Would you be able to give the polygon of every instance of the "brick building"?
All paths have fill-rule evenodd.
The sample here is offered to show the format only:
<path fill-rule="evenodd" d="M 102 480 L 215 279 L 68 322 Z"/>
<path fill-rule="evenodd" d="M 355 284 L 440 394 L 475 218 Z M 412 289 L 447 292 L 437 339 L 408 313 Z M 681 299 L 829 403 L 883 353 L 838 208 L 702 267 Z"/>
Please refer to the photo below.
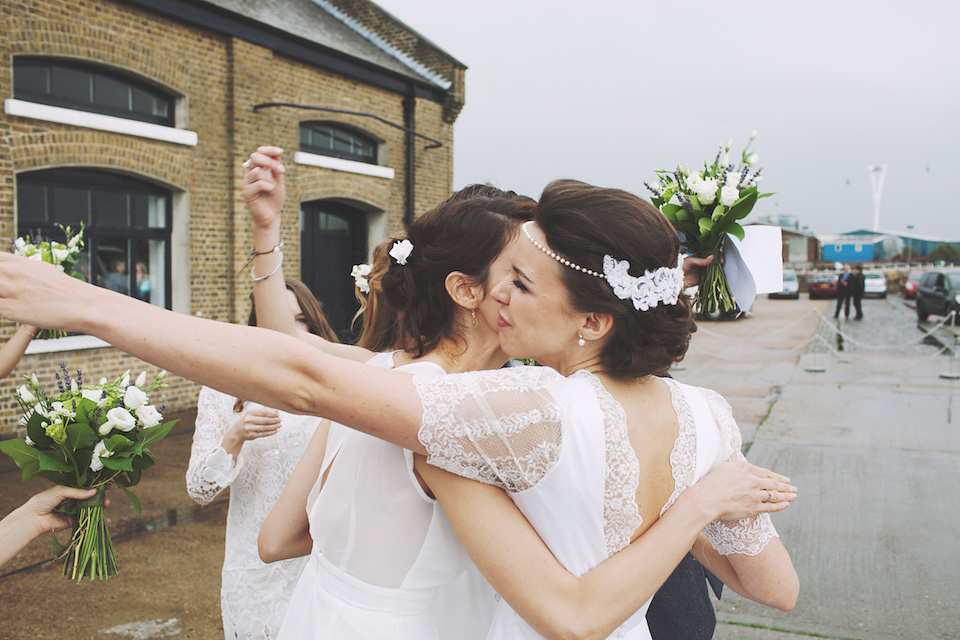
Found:
<path fill-rule="evenodd" d="M 463 104 L 465 66 L 367 0 L 7 0 L 0 5 L 0 92 L 5 100 L 0 120 L 0 237 L 6 240 L 33 232 L 56 233 L 56 224 L 86 223 L 88 231 L 83 269 L 93 281 L 176 311 L 229 322 L 244 322 L 249 310 L 250 277 L 241 271 L 250 245 L 249 222 L 239 190 L 242 160 L 260 143 L 284 147 L 288 190 L 284 213 L 285 271 L 309 282 L 341 331 L 353 308 L 349 265 L 363 260 L 377 241 L 451 194 L 453 125 Z M 25 372 L 37 372 L 46 388 L 54 388 L 53 371 L 61 359 L 94 379 L 143 368 L 142 363 L 89 336 L 71 336 L 58 341 L 34 341 L 12 376 L 0 383 L 0 438 L 13 434 L 16 412 L 11 393 Z M 164 399 L 170 412 L 194 405 L 197 385 L 172 376 Z M 0 340 L 8 340 L 16 327 L 0 323 Z"/>

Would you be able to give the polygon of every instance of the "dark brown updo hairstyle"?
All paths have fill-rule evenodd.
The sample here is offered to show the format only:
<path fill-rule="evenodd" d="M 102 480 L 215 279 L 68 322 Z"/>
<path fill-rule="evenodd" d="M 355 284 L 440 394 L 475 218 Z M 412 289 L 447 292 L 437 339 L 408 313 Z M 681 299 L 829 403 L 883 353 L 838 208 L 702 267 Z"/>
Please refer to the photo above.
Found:
<path fill-rule="evenodd" d="M 380 282 L 385 299 L 398 314 L 399 338 L 406 350 L 418 357 L 435 348 L 441 339 L 453 335 L 459 328 L 455 326 L 457 306 L 445 289 L 445 278 L 453 271 L 462 272 L 475 282 L 485 286 L 491 264 L 519 230 L 519 223 L 531 219 L 536 203 L 532 199 L 485 185 L 472 185 L 418 218 L 407 229 L 406 238 L 414 245 L 405 265 L 401 265 L 393 258 L 389 258 L 389 267 Z"/>
<path fill-rule="evenodd" d="M 321 304 L 302 281 L 291 278 L 285 278 L 285 286 L 287 290 L 293 292 L 301 309 L 303 319 L 310 333 L 317 335 L 331 342 L 340 342 L 324 315 Z M 253 293 L 250 294 L 251 309 L 248 319 L 248 326 L 257 326 L 256 311 Z M 238 398 L 234 406 L 234 410 L 237 414 L 243 411 L 244 401 Z"/>
<path fill-rule="evenodd" d="M 577 265 L 602 273 L 604 255 L 630 262 L 629 275 L 637 276 L 660 267 L 675 267 L 680 248 L 678 235 L 666 218 L 651 203 L 623 190 L 599 187 L 573 180 L 556 180 L 548 185 L 543 192 L 534 219 L 545 235 L 549 248 Z M 630 299 L 619 299 L 606 280 L 563 266 L 563 281 L 569 293 L 571 304 L 577 311 L 610 314 L 614 320 L 610 337 L 600 357 L 606 374 L 622 379 L 665 374 L 670 365 L 684 358 L 692 332 L 696 330 L 689 297 L 682 293 L 675 305 L 661 303 L 646 311 L 636 311 Z"/>
<path fill-rule="evenodd" d="M 388 236 L 377 244 L 372 252 L 371 269 L 366 279 L 370 289 L 366 294 L 355 286 L 355 294 L 360 306 L 353 319 L 354 329 L 359 321 L 361 325 L 361 331 L 356 345 L 375 352 L 382 352 L 402 347 L 400 336 L 401 323 L 398 318 L 398 312 L 388 305 L 383 298 L 382 285 L 382 278 L 389 268 L 392 259 L 389 255 L 392 244 L 404 236 Z"/>

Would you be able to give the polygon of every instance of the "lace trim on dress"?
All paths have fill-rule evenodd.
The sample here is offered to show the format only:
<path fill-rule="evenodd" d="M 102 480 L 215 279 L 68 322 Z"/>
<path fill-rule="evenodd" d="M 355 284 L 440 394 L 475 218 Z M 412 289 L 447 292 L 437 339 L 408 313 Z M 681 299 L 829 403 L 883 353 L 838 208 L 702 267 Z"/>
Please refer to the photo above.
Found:
<path fill-rule="evenodd" d="M 201 474 L 202 477 L 205 482 L 222 487 L 229 486 L 236 478 L 243 465 L 243 460 L 242 451 L 238 456 L 235 464 L 234 457 L 230 454 L 221 446 L 208 456 Z"/>
<path fill-rule="evenodd" d="M 681 493 L 693 484 L 696 467 L 697 445 L 696 425 L 691 408 L 686 397 L 676 381 L 664 377 L 670 391 L 672 405 L 678 421 L 679 428 L 678 435 L 670 456 L 670 462 L 675 488 L 672 494 L 662 508 L 660 513 L 661 517 L 670 506 L 674 503 Z"/>
<path fill-rule="evenodd" d="M 607 466 L 605 480 L 604 503 L 604 532 L 607 554 L 612 555 L 629 545 L 633 532 L 642 525 L 642 521 L 636 501 L 636 495 L 639 485 L 639 463 L 629 440 L 625 411 L 622 406 L 606 389 L 597 377 L 582 369 L 571 376 L 580 376 L 589 380 L 598 399 L 604 419 L 605 450 Z"/>
<path fill-rule="evenodd" d="M 208 504 L 236 479 L 240 466 L 240 457 L 232 474 L 229 469 L 234 466 L 233 459 L 221 446 L 223 438 L 230 425 L 234 399 L 204 386 L 198 396 L 198 412 L 186 478 L 187 492 L 194 501 L 202 505 Z"/>
<path fill-rule="evenodd" d="M 740 554 L 754 556 L 760 553 L 769 541 L 775 537 L 779 537 L 773 525 L 769 514 L 764 513 L 752 518 L 730 522 L 716 521 L 709 524 L 703 532 L 716 550 L 723 555 Z M 725 459 L 747 460 L 741 451 L 742 436 L 733 416 L 731 407 L 723 397 L 710 389 L 699 389 L 705 398 L 720 432 Z"/>
<path fill-rule="evenodd" d="M 497 486 L 511 492 L 523 491 L 536 485 L 553 467 L 559 458 L 562 440 L 561 421 L 562 411 L 549 389 L 565 380 L 557 372 L 545 367 L 516 367 L 507 369 L 440 376 L 414 376 L 413 380 L 423 405 L 423 416 L 418 438 L 427 450 L 430 464 L 464 477 Z"/>

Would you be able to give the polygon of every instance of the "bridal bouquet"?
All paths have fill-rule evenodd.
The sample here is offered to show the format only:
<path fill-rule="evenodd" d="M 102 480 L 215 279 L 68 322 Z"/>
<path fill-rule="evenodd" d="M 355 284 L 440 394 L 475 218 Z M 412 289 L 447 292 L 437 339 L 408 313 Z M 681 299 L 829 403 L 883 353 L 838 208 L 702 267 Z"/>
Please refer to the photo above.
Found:
<path fill-rule="evenodd" d="M 39 476 L 67 486 L 99 489 L 92 498 L 78 502 L 70 515 L 75 516 L 71 538 L 65 546 L 54 537 L 53 548 L 55 561 L 64 558 L 63 574 L 79 583 L 83 577 L 105 579 L 117 573 L 117 565 L 103 509 L 104 491 L 109 483 L 117 484 L 127 495 L 140 515 L 141 501 L 128 489 L 139 483 L 142 471 L 157 463 L 147 448 L 165 437 L 176 421 L 163 423 L 161 412 L 149 403 L 147 393 L 165 386 L 162 372 L 147 388 L 145 371 L 131 384 L 129 372 L 111 382 L 101 379 L 97 385 L 84 385 L 79 369 L 75 380 L 71 377 L 65 363 L 61 363 L 61 371 L 56 373 L 59 390 L 57 396 L 46 396 L 34 374 L 14 394 L 24 413 L 20 423 L 26 427 L 27 435 L 24 440 L 14 439 L 0 442 L 0 451 L 12 457 L 21 470 L 24 482 Z"/>
<path fill-rule="evenodd" d="M 33 242 L 29 242 L 22 237 L 17 238 L 14 242 L 13 253 L 32 259 L 52 264 L 68 275 L 82 280 L 86 279 L 75 268 L 83 247 L 83 223 L 76 234 L 72 235 L 71 227 L 59 226 L 65 235 L 66 242 L 45 241 L 35 238 Z M 41 329 L 36 336 L 40 339 L 58 338 L 66 336 L 66 332 L 58 330 Z"/>
<path fill-rule="evenodd" d="M 736 165 L 729 161 L 731 143 L 721 146 L 712 164 L 704 163 L 703 170 L 690 171 L 688 167 L 678 167 L 673 171 L 657 170 L 658 185 L 646 185 L 653 195 L 651 199 L 681 235 L 681 245 L 684 251 L 703 258 L 713 255 L 716 259 L 703 271 L 695 301 L 695 310 L 698 314 L 733 310 L 735 306 L 721 263 L 723 244 L 728 234 L 743 240 L 745 232 L 739 222 L 750 213 L 758 199 L 773 193 L 758 193 L 762 170 L 756 167 L 758 156 L 749 150 L 757 133 L 753 132 Z"/>

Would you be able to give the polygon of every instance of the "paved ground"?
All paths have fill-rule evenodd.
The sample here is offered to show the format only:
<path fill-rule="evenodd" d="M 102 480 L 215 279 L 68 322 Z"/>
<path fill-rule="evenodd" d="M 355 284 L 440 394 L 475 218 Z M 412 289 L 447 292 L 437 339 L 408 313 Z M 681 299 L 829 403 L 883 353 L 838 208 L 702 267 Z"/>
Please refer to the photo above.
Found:
<path fill-rule="evenodd" d="M 840 325 L 849 338 L 844 350 L 829 349 L 816 337 L 837 335 L 819 319 L 832 311 L 829 301 L 758 300 L 751 317 L 731 322 L 703 323 L 684 362 L 673 373 L 681 381 L 717 389 L 732 402 L 753 461 L 787 473 L 801 489 L 800 502 L 774 520 L 801 574 L 802 593 L 797 607 L 790 615 L 766 609 L 727 592 L 718 604 L 718 640 L 797 640 L 810 637 L 865 640 L 910 639 L 960 640 L 960 505 L 954 487 L 960 485 L 960 432 L 954 416 L 960 382 L 940 379 L 950 363 L 937 346 L 923 345 L 913 312 L 898 296 L 864 302 L 865 321 Z M 49 540 L 38 540 L 0 573 L 0 639 L 57 638 L 184 638 L 211 640 L 222 638 L 218 607 L 225 502 L 199 509 L 186 498 L 183 478 L 190 446 L 192 416 L 186 415 L 181 425 L 184 430 L 157 445 L 158 467 L 145 474 L 138 492 L 144 502 L 144 518 L 138 521 L 122 495 L 110 509 L 121 574 L 106 583 L 75 585 L 61 578 L 56 567 L 36 565 L 48 555 Z M 20 484 L 18 472 L 0 472 L 0 514 L 9 511 L 40 486 Z"/>

